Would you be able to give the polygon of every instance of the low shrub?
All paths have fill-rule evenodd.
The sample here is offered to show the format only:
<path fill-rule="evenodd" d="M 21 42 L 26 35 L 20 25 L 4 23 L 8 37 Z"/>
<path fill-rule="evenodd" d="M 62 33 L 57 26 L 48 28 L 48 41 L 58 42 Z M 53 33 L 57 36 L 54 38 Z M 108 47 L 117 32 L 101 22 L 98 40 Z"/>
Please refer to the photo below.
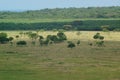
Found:
<path fill-rule="evenodd" d="M 19 41 L 15 44 L 20 45 L 27 45 L 27 42 L 25 41 Z"/>

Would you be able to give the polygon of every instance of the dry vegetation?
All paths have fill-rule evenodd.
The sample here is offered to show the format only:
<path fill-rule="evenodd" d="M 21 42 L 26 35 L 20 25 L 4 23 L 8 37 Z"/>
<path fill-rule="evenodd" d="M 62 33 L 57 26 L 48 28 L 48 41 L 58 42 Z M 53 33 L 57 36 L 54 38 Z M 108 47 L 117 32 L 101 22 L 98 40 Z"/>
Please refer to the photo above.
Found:
<path fill-rule="evenodd" d="M 98 32 L 102 34 L 103 35 L 104 35 L 106 41 L 120 41 L 120 35 L 119 37 L 120 33 L 120 32 L 114 32 L 110 31 L 112 32 L 108 32 L 94 31 L 80 31 L 80 35 L 77 35 L 77 32 L 79 31 L 69 31 L 64 33 L 67 35 L 68 40 L 78 40 L 79 39 L 85 41 L 93 40 L 93 35 L 94 35 Z M 17 34 L 18 36 L 21 31 L 0 31 L 0 32 L 4 32 L 8 33 L 8 36 L 13 36 L 14 38 Z M 45 32 L 39 32 L 39 35 L 43 35 L 45 37 L 50 34 L 57 34 L 57 32 L 47 31 L 43 31 Z M 25 38 L 27 39 L 29 37 L 22 37 L 22 39 L 26 39 Z M 27 31 L 23 31 L 21 32 L 25 32 Z M 35 32 L 34 30 L 33 32 Z"/>

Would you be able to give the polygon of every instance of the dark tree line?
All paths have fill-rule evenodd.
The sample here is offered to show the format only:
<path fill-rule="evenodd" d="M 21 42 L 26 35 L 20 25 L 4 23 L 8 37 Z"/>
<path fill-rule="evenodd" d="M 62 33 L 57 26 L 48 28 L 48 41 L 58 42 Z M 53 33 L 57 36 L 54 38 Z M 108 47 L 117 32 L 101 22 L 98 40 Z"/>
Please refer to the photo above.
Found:
<path fill-rule="evenodd" d="M 98 31 L 102 30 L 101 27 L 101 26 L 108 25 L 109 25 L 109 30 L 120 29 L 120 20 L 75 20 L 77 21 L 62 22 L 48 22 L 32 23 L 6 23 L 4 22 L 0 23 L 0 30 L 38 30 L 42 29 L 47 30 L 56 30 L 54 29 L 58 30 L 60 29 L 71 30 L 79 30 L 94 31 Z"/>

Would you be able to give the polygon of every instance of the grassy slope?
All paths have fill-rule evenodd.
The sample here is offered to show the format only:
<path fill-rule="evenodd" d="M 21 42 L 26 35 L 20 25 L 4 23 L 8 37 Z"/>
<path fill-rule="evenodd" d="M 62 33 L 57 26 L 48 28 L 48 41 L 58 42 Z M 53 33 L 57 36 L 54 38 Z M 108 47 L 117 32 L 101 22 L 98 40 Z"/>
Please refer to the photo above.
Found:
<path fill-rule="evenodd" d="M 24 47 L 19 47 L 7 45 L 0 45 L 0 80 L 119 80 L 120 78 L 119 73 L 120 75 L 120 53 L 119 55 L 120 49 L 120 42 L 118 36 L 114 37 L 114 33 L 110 33 L 112 38 L 117 38 L 116 39 L 116 41 L 113 39 L 114 40 L 110 40 L 111 38 L 107 38 L 108 41 L 106 41 L 106 47 L 98 47 L 92 46 L 91 48 L 88 44 L 88 41 L 85 41 L 84 38 L 80 37 L 82 41 L 80 46 L 77 46 L 77 47 L 73 49 L 69 49 L 66 47 L 67 43 L 66 42 L 58 44 L 56 44 L 46 47 L 47 46 L 42 47 L 38 47 L 38 45 L 35 46 L 35 47 L 28 45 L 30 46 Z M 83 33 L 79 36 L 83 36 L 84 34 L 87 36 L 91 35 L 97 32 L 81 32 Z M 76 39 L 78 39 L 78 37 L 72 37 L 71 40 Z M 46 32 L 42 33 L 40 33 L 45 35 L 52 32 L 44 33 Z M 7 33 L 12 33 L 9 35 L 14 35 L 14 33 L 9 32 Z M 68 32 L 67 35 L 70 35 L 71 33 L 72 32 Z M 74 34 L 71 36 L 75 36 L 75 31 Z M 120 34 L 120 33 L 116 33 L 116 34 Z M 89 40 L 88 38 L 85 39 Z M 88 33 L 90 34 L 85 34 Z"/>
<path fill-rule="evenodd" d="M 95 18 L 97 19 L 91 18 L 88 18 L 84 19 L 0 19 L 0 23 L 4 22 L 5 23 L 32 23 L 45 22 L 70 22 L 76 20 L 120 20 L 120 18 Z"/>

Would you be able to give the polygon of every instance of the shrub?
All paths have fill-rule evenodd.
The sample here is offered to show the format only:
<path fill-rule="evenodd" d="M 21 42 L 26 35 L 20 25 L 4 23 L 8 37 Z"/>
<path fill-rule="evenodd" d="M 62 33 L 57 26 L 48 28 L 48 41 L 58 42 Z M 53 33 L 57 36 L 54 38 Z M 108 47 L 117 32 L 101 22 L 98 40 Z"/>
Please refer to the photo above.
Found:
<path fill-rule="evenodd" d="M 39 36 L 39 40 L 41 40 L 45 38 L 43 36 Z"/>
<path fill-rule="evenodd" d="M 80 45 L 80 40 L 78 40 L 77 43 L 77 45 Z"/>
<path fill-rule="evenodd" d="M 73 42 L 69 42 L 67 47 L 72 49 L 73 48 L 76 46 Z"/>
<path fill-rule="evenodd" d="M 47 38 L 47 40 L 51 41 L 55 43 L 59 42 L 59 39 L 57 35 L 48 35 Z"/>
<path fill-rule="evenodd" d="M 19 35 L 14 36 L 16 37 L 17 40 L 19 37 Z"/>
<path fill-rule="evenodd" d="M 11 41 L 15 38 L 12 37 L 7 38 L 10 40 L 8 41 Z"/>
<path fill-rule="evenodd" d="M 96 33 L 93 37 L 94 39 L 98 39 L 100 35 L 100 33 Z"/>
<path fill-rule="evenodd" d="M 0 33 L 0 43 L 3 44 L 9 42 L 9 38 L 8 40 L 7 35 L 6 33 Z"/>
<path fill-rule="evenodd" d="M 47 38 L 46 40 L 42 39 L 41 41 L 40 39 L 40 45 L 43 46 L 43 45 L 47 46 L 49 44 L 49 40 Z"/>
<path fill-rule="evenodd" d="M 92 46 L 94 44 L 92 43 L 88 43 L 88 45 Z"/>
<path fill-rule="evenodd" d="M 102 40 L 104 39 L 104 36 L 99 36 L 99 39 Z"/>
<path fill-rule="evenodd" d="M 101 27 L 103 31 L 104 32 L 108 32 L 110 27 L 109 25 L 105 25 L 101 26 Z"/>
<path fill-rule="evenodd" d="M 27 45 L 27 42 L 25 41 L 19 41 L 15 44 L 20 45 Z"/>
<path fill-rule="evenodd" d="M 104 40 L 104 36 L 101 36 L 100 33 L 97 33 L 92 37 L 97 40 L 96 43 L 97 46 L 103 46 L 104 45 L 104 41 L 102 40 Z"/>
<path fill-rule="evenodd" d="M 32 33 L 28 35 L 32 40 L 36 40 L 38 38 L 38 34 L 36 33 Z"/>
<path fill-rule="evenodd" d="M 60 41 L 61 40 L 62 41 L 67 40 L 67 39 L 66 35 L 62 32 L 58 32 L 57 35 Z"/>
<path fill-rule="evenodd" d="M 104 41 L 98 41 L 96 42 L 97 46 L 102 47 L 100 46 L 104 46 Z"/>

